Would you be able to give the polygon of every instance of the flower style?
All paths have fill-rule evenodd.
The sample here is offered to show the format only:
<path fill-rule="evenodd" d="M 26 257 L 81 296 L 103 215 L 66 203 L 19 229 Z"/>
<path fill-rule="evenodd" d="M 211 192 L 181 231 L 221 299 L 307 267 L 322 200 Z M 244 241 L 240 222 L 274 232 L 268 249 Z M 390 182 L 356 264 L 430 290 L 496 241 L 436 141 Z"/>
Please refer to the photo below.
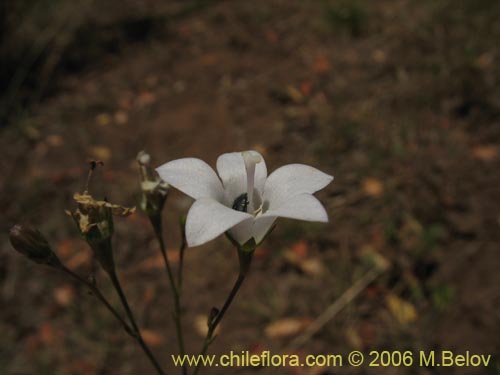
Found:
<path fill-rule="evenodd" d="M 216 167 L 220 178 L 208 164 L 198 158 L 186 158 L 174 160 L 160 166 L 156 170 L 161 178 L 167 183 L 195 199 L 188 213 L 186 221 L 186 238 L 189 247 L 201 245 L 215 238 L 225 232 L 241 246 L 253 239 L 256 244 L 260 244 L 278 217 L 320 222 L 328 222 L 328 216 L 323 206 L 312 194 L 328 185 L 334 178 L 313 167 L 301 164 L 290 164 L 279 168 L 268 176 L 265 162 L 261 154 L 255 151 L 224 153 L 218 158 Z"/>

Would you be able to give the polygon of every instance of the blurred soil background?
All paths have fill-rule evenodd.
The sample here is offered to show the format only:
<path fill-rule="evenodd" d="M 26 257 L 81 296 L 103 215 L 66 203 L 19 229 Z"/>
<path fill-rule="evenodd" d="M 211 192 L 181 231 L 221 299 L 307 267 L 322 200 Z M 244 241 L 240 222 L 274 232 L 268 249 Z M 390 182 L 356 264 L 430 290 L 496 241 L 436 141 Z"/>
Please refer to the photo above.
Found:
<path fill-rule="evenodd" d="M 500 374 L 500 48 L 500 2 L 493 0 L 379 0 L 159 1 L 7 0 L 0 3 L 0 145 L 1 149 L 0 200 L 0 373 L 8 375 L 154 374 L 143 354 L 88 292 L 59 273 L 30 263 L 11 250 L 7 237 L 8 229 L 17 222 L 30 222 L 40 227 L 67 265 L 85 277 L 91 270 L 92 256 L 64 210 L 73 208 L 72 194 L 84 190 L 89 157 L 105 161 L 94 177 L 90 192 L 120 204 L 136 205 L 139 188 L 135 156 L 142 148 L 151 154 L 155 166 L 177 157 L 194 156 L 213 164 L 220 153 L 253 148 L 263 153 L 270 171 L 286 163 L 307 163 L 336 176 L 335 181 L 318 195 L 330 214 L 330 223 L 323 225 L 283 220 L 257 253 L 252 273 L 226 317 L 210 353 L 246 350 L 309 354 L 347 353 L 351 350 L 450 350 L 495 355 L 490 366 L 486 368 L 261 368 L 205 369 L 205 374 Z M 115 254 L 125 289 L 148 341 L 170 374 L 176 374 L 169 356 L 177 351 L 171 316 L 171 298 L 157 244 L 145 215 L 139 211 L 127 219 L 116 219 Z M 186 341 L 190 353 L 198 353 L 208 310 L 222 304 L 237 274 L 237 256 L 229 243 L 223 238 L 186 252 L 184 295 Z M 390 267 L 299 349 L 289 350 L 289 343 L 369 270 L 382 256 Z M 191 202 L 178 192 L 171 192 L 165 211 L 165 229 L 172 262 L 177 265 L 178 217 L 186 212 Z M 103 274 L 98 274 L 98 285 L 119 306 Z"/>

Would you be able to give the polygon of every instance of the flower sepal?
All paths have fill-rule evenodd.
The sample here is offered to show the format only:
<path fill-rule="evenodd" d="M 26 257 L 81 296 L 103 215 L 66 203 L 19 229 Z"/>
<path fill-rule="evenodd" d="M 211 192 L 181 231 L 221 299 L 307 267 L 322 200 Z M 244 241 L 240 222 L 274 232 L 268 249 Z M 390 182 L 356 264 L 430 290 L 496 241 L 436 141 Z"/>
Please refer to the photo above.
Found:
<path fill-rule="evenodd" d="M 255 241 L 253 237 L 245 243 L 241 244 L 233 238 L 229 232 L 226 232 L 226 236 L 230 241 L 238 250 L 238 252 L 253 253 L 258 246 Z"/>
<path fill-rule="evenodd" d="M 136 159 L 139 165 L 141 193 L 140 208 L 147 214 L 151 221 L 158 222 L 159 220 L 168 195 L 169 185 L 165 182 L 154 172 L 152 172 L 149 165 L 150 161 L 150 156 L 146 152 L 142 151 L 137 155 Z"/>

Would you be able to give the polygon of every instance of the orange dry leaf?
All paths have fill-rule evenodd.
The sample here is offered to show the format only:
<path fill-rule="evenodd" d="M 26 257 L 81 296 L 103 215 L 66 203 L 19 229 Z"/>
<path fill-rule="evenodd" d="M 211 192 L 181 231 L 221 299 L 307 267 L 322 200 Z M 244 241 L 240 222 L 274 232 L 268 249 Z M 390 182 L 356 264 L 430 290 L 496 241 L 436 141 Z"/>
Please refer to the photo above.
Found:
<path fill-rule="evenodd" d="M 102 113 L 96 116 L 96 120 L 97 124 L 101 126 L 105 126 L 110 125 L 112 121 L 112 117 L 107 113 Z"/>
<path fill-rule="evenodd" d="M 271 30 L 266 30 L 265 34 L 266 38 L 267 41 L 271 44 L 277 44 L 279 41 L 279 37 L 277 33 L 275 31 Z"/>
<path fill-rule="evenodd" d="M 318 258 L 309 258 L 311 259 L 306 259 L 300 262 L 299 266 L 303 272 L 311 276 L 317 276 L 323 274 L 323 273 L 325 269 L 323 265 L 323 262 Z"/>
<path fill-rule="evenodd" d="M 321 55 L 316 58 L 316 59 L 313 65 L 313 71 L 316 73 L 321 74 L 330 71 L 331 67 L 330 63 L 326 57 L 322 55 Z"/>
<path fill-rule="evenodd" d="M 155 287 L 151 285 L 152 286 L 147 286 L 143 292 L 142 299 L 142 305 L 146 306 L 150 304 L 154 299 L 156 295 L 156 289 Z"/>
<path fill-rule="evenodd" d="M 110 149 L 108 147 L 102 146 L 92 146 L 89 151 L 91 155 L 92 156 L 98 159 L 103 161 L 107 161 L 111 158 L 112 154 Z"/>
<path fill-rule="evenodd" d="M 56 338 L 56 336 L 53 327 L 50 322 L 46 322 L 42 323 L 38 330 L 38 335 L 40 342 L 41 342 L 48 345 L 53 344 Z"/>
<path fill-rule="evenodd" d="M 365 178 L 362 183 L 363 189 L 366 194 L 372 197 L 379 197 L 383 194 L 384 190 L 384 187 L 382 183 L 379 179 L 373 178 Z"/>
<path fill-rule="evenodd" d="M 270 252 L 269 248 L 261 246 L 259 246 L 254 252 L 254 257 L 257 259 L 265 259 L 269 256 Z"/>
<path fill-rule="evenodd" d="M 75 291 L 73 287 L 68 285 L 67 285 L 56 288 L 53 293 L 54 297 L 54 298 L 59 305 L 64 307 L 70 305 L 74 299 L 75 295 Z"/>
<path fill-rule="evenodd" d="M 310 82 L 306 81 L 302 81 L 300 85 L 300 92 L 301 92 L 303 96 L 307 97 L 311 94 L 312 90 L 312 86 Z"/>
<path fill-rule="evenodd" d="M 68 268 L 72 269 L 76 269 L 80 267 L 86 267 L 90 265 L 91 259 L 91 253 L 88 247 L 83 241 L 79 240 L 70 239 L 66 239 L 61 241 L 57 244 L 57 253 L 65 263 Z"/>
<path fill-rule="evenodd" d="M 143 271 L 147 271 L 155 269 L 163 269 L 165 266 L 164 257 L 159 250 L 155 255 L 148 257 L 138 264 L 135 270 Z M 179 259 L 179 255 L 177 250 L 167 250 L 167 257 L 170 263 L 173 264 L 178 263 Z"/>
<path fill-rule="evenodd" d="M 289 85 L 286 89 L 287 94 L 288 96 L 293 102 L 298 104 L 299 103 L 303 102 L 304 98 L 304 97 L 300 90 L 293 86 Z"/>
<path fill-rule="evenodd" d="M 291 250 L 297 257 L 302 259 L 306 258 L 309 254 L 309 246 L 306 240 L 301 240 L 296 242 L 292 245 Z"/>
<path fill-rule="evenodd" d="M 268 338 L 275 339 L 287 338 L 295 336 L 304 330 L 312 321 L 308 318 L 284 318 L 271 323 L 265 329 L 265 334 Z"/>
<path fill-rule="evenodd" d="M 219 56 L 213 53 L 208 53 L 201 56 L 200 59 L 201 64 L 206 66 L 210 66 L 218 64 L 219 60 Z"/>
<path fill-rule="evenodd" d="M 491 161 L 495 159 L 498 155 L 498 148 L 492 145 L 479 145 L 481 146 L 477 146 L 472 149 L 472 156 L 476 159 L 483 161 Z"/>
<path fill-rule="evenodd" d="M 82 267 L 89 267 L 92 259 L 91 252 L 87 250 L 85 250 L 75 254 L 65 262 L 68 268 L 72 269 L 76 269 Z"/>
<path fill-rule="evenodd" d="M 139 107 L 143 107 L 152 104 L 157 101 L 157 96 L 153 92 L 147 91 L 143 91 L 138 94 L 136 101 Z"/>
<path fill-rule="evenodd" d="M 46 143 L 51 147 L 59 147 L 63 145 L 64 144 L 64 140 L 62 136 L 58 135 L 49 135 L 46 139 Z"/>
<path fill-rule="evenodd" d="M 127 123 L 128 121 L 128 114 L 124 111 L 116 111 L 114 115 L 114 119 L 117 125 L 123 125 Z"/>
<path fill-rule="evenodd" d="M 149 345 L 153 347 L 156 347 L 161 345 L 163 341 L 163 337 L 158 333 L 152 330 L 144 329 L 140 331 L 145 342 Z"/>
<path fill-rule="evenodd" d="M 310 248 L 307 242 L 302 240 L 295 243 L 284 255 L 287 262 L 296 267 L 305 273 L 312 276 L 316 276 L 322 274 L 324 270 L 323 262 L 318 258 L 309 257 Z"/>

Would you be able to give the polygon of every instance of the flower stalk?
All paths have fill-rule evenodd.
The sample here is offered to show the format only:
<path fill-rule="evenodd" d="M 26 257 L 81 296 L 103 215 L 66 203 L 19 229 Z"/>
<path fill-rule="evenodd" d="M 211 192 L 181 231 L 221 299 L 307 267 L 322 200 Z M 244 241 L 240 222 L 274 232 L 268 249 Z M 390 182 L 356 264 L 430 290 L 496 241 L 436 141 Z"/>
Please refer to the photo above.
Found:
<path fill-rule="evenodd" d="M 162 229 L 163 225 L 162 217 L 162 213 L 168 194 L 168 188 L 170 187 L 151 171 L 149 165 L 150 161 L 150 157 L 146 152 L 142 151 L 138 154 L 136 159 L 139 165 L 139 169 L 141 184 L 141 190 L 142 194 L 140 204 L 141 209 L 146 213 L 150 221 L 159 244 L 167 275 L 173 295 L 174 305 L 174 310 L 173 314 L 178 342 L 180 356 L 185 355 L 185 350 L 182 327 L 181 289 L 182 281 L 182 271 L 184 252 L 186 245 L 182 221 L 181 226 L 182 242 L 179 250 L 180 260 L 179 269 L 177 277 L 177 284 L 168 258 Z M 183 363 L 182 370 L 183 375 L 187 375 L 187 367 Z"/>
<path fill-rule="evenodd" d="M 132 311 L 129 305 L 118 278 L 116 273 L 117 272 L 113 271 L 108 274 L 117 293 L 128 318 L 133 329 L 133 336 L 144 352 L 150 360 L 150 361 L 160 375 L 164 375 L 165 373 L 156 359 L 148 346 L 143 339 L 139 328 L 137 324 Z"/>
<path fill-rule="evenodd" d="M 181 292 L 180 288 L 182 284 L 182 265 L 181 261 L 178 276 L 178 284 L 176 284 L 170 263 L 168 258 L 165 244 L 162 229 L 162 223 L 161 216 L 158 216 L 156 221 L 150 218 L 155 234 L 160 246 L 160 250 L 163 258 L 168 279 L 172 290 L 174 302 L 174 310 L 173 314 L 180 355 L 182 356 L 185 354 L 185 350 L 182 326 Z M 181 258 L 183 258 L 185 240 L 183 238 L 180 249 Z M 187 367 L 183 363 L 182 370 L 183 375 L 187 374 Z"/>
<path fill-rule="evenodd" d="M 88 281 L 83 278 L 65 266 L 59 259 L 44 236 L 35 228 L 18 224 L 13 227 L 10 232 L 10 240 L 12 245 L 15 250 L 24 255 L 34 262 L 47 265 L 61 271 L 86 287 L 92 292 L 122 326 L 126 333 L 134 339 L 138 343 L 160 375 L 165 374 L 161 367 L 149 348 L 144 341 L 139 330 L 117 277 L 115 272 L 111 246 L 111 236 L 101 239 L 102 241 L 93 242 L 94 237 L 86 237 L 87 241 L 96 255 L 98 260 L 110 277 L 123 305 L 132 326 L 132 327 L 126 322 L 100 291 L 94 280 Z"/>
<path fill-rule="evenodd" d="M 206 354 L 209 347 L 216 337 L 214 334 L 217 328 L 239 291 L 245 280 L 250 268 L 255 248 L 251 249 L 242 246 L 238 248 L 238 252 L 240 267 L 239 274 L 221 310 L 220 311 L 213 307 L 208 318 L 208 329 L 200 352 L 200 356 L 204 356 Z M 194 371 L 194 375 L 197 375 L 199 371 L 199 365 L 198 363 Z"/>

